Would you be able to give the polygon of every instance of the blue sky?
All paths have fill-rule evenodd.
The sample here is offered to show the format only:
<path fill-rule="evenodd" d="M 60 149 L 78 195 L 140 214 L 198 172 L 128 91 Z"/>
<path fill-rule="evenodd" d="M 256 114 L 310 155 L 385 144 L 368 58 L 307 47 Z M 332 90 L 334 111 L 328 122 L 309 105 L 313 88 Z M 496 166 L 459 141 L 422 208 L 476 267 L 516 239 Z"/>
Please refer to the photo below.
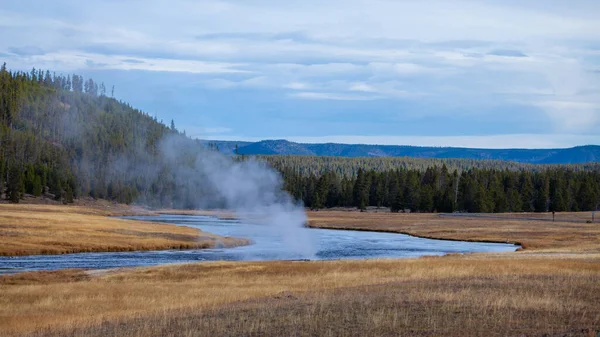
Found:
<path fill-rule="evenodd" d="M 3 0 L 0 4 L 0 59 L 12 69 L 48 68 L 59 73 L 79 73 L 115 87 L 115 96 L 167 122 L 174 118 L 177 127 L 198 138 L 233 140 L 288 139 L 292 141 L 395 144 L 505 148 L 544 148 L 600 143 L 600 1 L 513 0 L 393 1 L 374 0 L 284 1 L 264 0 L 226 1 L 158 0 L 138 1 Z"/>

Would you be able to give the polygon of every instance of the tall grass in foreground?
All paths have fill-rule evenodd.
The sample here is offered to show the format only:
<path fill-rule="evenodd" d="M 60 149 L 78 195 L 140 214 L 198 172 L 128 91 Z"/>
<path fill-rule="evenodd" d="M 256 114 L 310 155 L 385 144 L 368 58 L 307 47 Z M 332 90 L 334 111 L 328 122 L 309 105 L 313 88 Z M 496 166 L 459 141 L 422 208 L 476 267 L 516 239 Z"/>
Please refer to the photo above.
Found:
<path fill-rule="evenodd" d="M 242 263 L 214 263 L 182 265 L 121 271 L 82 280 L 73 275 L 65 275 L 63 282 L 56 278 L 21 280 L 0 286 L 0 313 L 1 331 L 18 335 L 43 336 L 230 336 L 245 335 L 249 336 L 432 335 L 514 335 L 585 336 L 600 329 L 600 256 L 557 259 L 471 255 L 406 260 Z"/>

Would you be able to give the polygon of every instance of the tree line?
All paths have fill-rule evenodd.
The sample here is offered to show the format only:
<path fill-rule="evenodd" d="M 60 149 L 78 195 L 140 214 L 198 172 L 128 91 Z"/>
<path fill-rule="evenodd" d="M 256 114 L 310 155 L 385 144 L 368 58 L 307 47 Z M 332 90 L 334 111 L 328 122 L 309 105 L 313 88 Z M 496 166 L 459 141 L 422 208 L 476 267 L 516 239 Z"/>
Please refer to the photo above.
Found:
<path fill-rule="evenodd" d="M 313 175 L 319 176 L 327 172 L 332 172 L 340 176 L 356 176 L 359 169 L 368 171 L 385 172 L 397 169 L 411 169 L 422 171 L 435 166 L 441 167 L 446 166 L 448 170 L 461 172 L 472 168 L 520 171 L 540 172 L 552 169 L 568 168 L 575 171 L 600 171 L 600 163 L 594 162 L 579 164 L 529 164 L 510 161 L 492 160 L 480 160 L 460 158 L 426 158 L 404 157 L 359 157 L 353 158 L 343 157 L 321 156 L 277 155 L 259 155 L 255 157 L 265 162 L 280 171 L 290 168 L 294 168 L 296 173 L 306 176 Z"/>
<path fill-rule="evenodd" d="M 206 146 L 178 131 L 173 121 L 168 126 L 147 114 L 107 95 L 105 85 L 75 74 L 65 76 L 34 69 L 29 72 L 8 71 L 5 64 L 0 68 L 0 196 L 16 203 L 26 195 L 51 198 L 68 203 L 79 197 L 100 198 L 125 203 L 137 203 L 155 207 L 194 208 L 199 198 L 210 199 L 210 186 L 182 184 L 176 176 L 178 167 L 190 166 L 191 158 L 198 157 L 198 150 Z M 259 156 L 253 159 L 264 161 L 282 174 L 285 189 L 295 198 L 313 209 L 339 206 L 365 208 L 369 206 L 390 207 L 393 211 L 450 212 L 456 211 L 479 212 L 535 211 L 555 210 L 560 211 L 594 210 L 598 207 L 600 170 L 598 164 L 572 165 L 532 165 L 495 161 L 477 161 L 465 159 L 372 158 L 299 157 L 291 156 Z M 180 148 L 176 158 L 161 149 L 165 137 L 176 137 Z M 220 208 L 219 200 L 202 206 Z M 235 156 L 236 160 L 247 160 L 248 156 Z"/>
<path fill-rule="evenodd" d="M 472 168 L 461 172 L 457 170 L 451 171 L 445 166 L 433 166 L 424 170 L 402 168 L 379 172 L 360 168 L 355 176 L 344 176 L 331 171 L 318 175 L 301 175 L 293 167 L 282 169 L 286 189 L 297 199 L 303 201 L 306 206 L 315 209 L 334 207 L 356 207 L 362 210 L 369 206 L 380 207 L 388 207 L 394 212 L 404 211 L 421 212 L 505 212 L 590 211 L 597 210 L 600 205 L 600 172 L 575 170 L 567 167 L 553 168 L 538 172 Z"/>

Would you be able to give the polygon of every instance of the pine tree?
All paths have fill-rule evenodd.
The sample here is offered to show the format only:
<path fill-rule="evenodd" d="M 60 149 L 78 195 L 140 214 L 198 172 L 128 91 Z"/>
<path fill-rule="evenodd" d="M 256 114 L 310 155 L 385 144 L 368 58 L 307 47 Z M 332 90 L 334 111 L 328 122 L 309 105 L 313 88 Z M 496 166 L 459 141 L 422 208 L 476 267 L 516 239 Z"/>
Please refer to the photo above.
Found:
<path fill-rule="evenodd" d="M 407 180 L 405 186 L 403 200 L 404 198 L 405 208 L 409 208 L 412 211 L 417 211 L 419 206 L 420 198 L 420 180 L 417 172 L 409 171 L 407 175 Z"/>
<path fill-rule="evenodd" d="M 36 175 L 33 182 L 32 194 L 36 197 L 37 197 L 41 196 L 43 187 L 42 188 L 41 177 Z"/>
<path fill-rule="evenodd" d="M 419 210 L 421 211 L 428 212 L 432 212 L 433 210 L 433 194 L 432 189 L 430 185 L 424 185 L 421 189 L 420 193 L 420 197 Z"/>
<path fill-rule="evenodd" d="M 597 183 L 592 179 L 588 176 L 585 179 L 581 185 L 577 198 L 580 211 L 595 211 L 598 207 Z"/>
<path fill-rule="evenodd" d="M 0 157 L 0 198 L 3 192 L 4 192 L 6 179 L 7 177 L 7 173 L 6 162 L 2 159 L 4 158 Z"/>
<path fill-rule="evenodd" d="M 556 178 L 550 181 L 550 201 L 549 210 L 553 212 L 563 212 L 567 211 L 567 205 L 565 201 L 565 195 L 566 191 L 565 191 L 563 186 L 561 176 L 560 178 Z"/>
<path fill-rule="evenodd" d="M 24 187 L 23 180 L 23 176 L 21 168 L 16 164 L 10 166 L 8 174 L 7 189 L 6 195 L 8 200 L 13 203 L 18 203 L 23 196 Z"/>
<path fill-rule="evenodd" d="M 391 204 L 390 206 L 391 212 L 398 212 L 402 210 L 403 210 L 404 205 L 403 204 L 403 192 L 399 184 L 398 178 L 396 177 L 395 177 L 393 182 L 392 183 L 392 189 L 390 193 L 393 199 L 391 200 Z"/>
<path fill-rule="evenodd" d="M 33 165 L 28 165 L 25 171 L 24 180 L 25 192 L 29 194 L 33 194 L 35 178 L 35 173 Z"/>
<path fill-rule="evenodd" d="M 533 184 L 531 181 L 531 177 L 524 172 L 521 176 L 521 191 L 520 195 L 521 199 L 522 211 L 527 212 L 533 212 L 535 209 L 533 205 L 534 195 L 534 191 Z"/>
<path fill-rule="evenodd" d="M 356 207 L 361 210 L 365 210 L 368 205 L 370 185 L 369 184 L 365 173 L 362 169 L 359 169 L 354 187 L 354 202 Z"/>
<path fill-rule="evenodd" d="M 70 185 L 67 185 L 66 189 L 65 190 L 63 201 L 65 204 L 74 202 L 74 196 L 73 191 Z"/>
<path fill-rule="evenodd" d="M 544 212 L 548 211 L 549 190 L 549 186 L 548 181 L 545 177 L 540 177 L 535 190 L 534 209 L 537 212 Z"/>

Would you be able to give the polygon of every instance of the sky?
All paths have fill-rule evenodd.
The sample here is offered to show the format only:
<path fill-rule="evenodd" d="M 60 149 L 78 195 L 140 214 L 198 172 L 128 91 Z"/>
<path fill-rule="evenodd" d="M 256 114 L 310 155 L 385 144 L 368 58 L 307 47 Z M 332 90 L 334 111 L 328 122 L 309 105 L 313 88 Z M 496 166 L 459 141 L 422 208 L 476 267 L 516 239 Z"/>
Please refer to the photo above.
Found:
<path fill-rule="evenodd" d="M 190 136 L 205 139 L 240 140 L 285 139 L 302 142 L 326 142 L 493 148 L 551 148 L 600 143 L 600 0 L 471 0 L 433 1 L 337 0 L 319 1 L 231 0 L 227 1 L 197 0 L 131 0 L 79 1 L 63 0 L 1 0 L 0 5 L 0 60 L 13 70 L 47 69 L 64 74 L 77 73 L 115 87 L 114 96 L 170 124 L 171 119 Z"/>

